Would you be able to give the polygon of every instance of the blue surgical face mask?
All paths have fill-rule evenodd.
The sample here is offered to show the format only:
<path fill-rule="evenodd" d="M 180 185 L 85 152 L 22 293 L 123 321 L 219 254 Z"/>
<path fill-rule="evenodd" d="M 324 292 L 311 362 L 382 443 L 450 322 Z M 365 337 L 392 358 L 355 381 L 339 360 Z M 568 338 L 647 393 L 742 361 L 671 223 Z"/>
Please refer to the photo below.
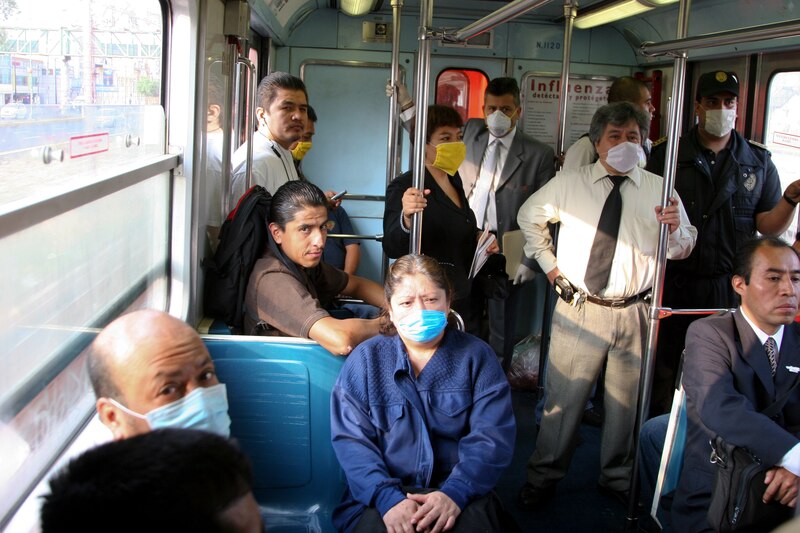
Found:
<path fill-rule="evenodd" d="M 445 312 L 436 310 L 423 310 L 415 309 L 398 321 L 394 322 L 395 327 L 402 336 L 413 341 L 423 343 L 431 341 L 441 334 L 447 323 L 447 316 Z"/>
<path fill-rule="evenodd" d="M 112 403 L 131 416 L 146 420 L 152 430 L 160 428 L 175 428 L 205 430 L 227 438 L 230 434 L 230 422 L 225 384 L 218 384 L 210 387 L 198 387 L 190 393 L 182 398 L 166 405 L 154 409 L 143 415 L 129 409 L 113 399 L 109 399 Z"/>

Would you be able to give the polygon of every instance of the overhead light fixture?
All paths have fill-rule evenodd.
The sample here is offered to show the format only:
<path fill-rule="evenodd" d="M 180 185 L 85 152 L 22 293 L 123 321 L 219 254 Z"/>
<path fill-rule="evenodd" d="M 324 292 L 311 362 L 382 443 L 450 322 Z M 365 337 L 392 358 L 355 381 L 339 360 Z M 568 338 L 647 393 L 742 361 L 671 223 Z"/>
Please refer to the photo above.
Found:
<path fill-rule="evenodd" d="M 367 14 L 376 9 L 381 2 L 381 0 L 340 0 L 339 3 L 340 10 L 345 14 L 351 16 L 362 16 Z"/>
<path fill-rule="evenodd" d="M 620 0 L 596 9 L 579 14 L 575 19 L 574 26 L 579 29 L 586 29 L 598 26 L 643 13 L 655 8 L 677 2 L 679 0 Z"/>

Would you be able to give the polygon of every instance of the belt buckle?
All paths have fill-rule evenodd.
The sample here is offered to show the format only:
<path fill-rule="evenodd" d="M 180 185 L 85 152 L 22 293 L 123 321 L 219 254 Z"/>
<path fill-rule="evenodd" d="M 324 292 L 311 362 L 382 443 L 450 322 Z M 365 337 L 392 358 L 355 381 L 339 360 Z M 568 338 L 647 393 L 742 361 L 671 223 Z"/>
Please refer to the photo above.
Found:
<path fill-rule="evenodd" d="M 614 300 L 610 300 L 609 305 L 610 303 L 609 307 L 613 308 L 617 308 L 617 309 L 626 307 L 627 303 L 628 303 L 628 299 L 618 299 Z"/>

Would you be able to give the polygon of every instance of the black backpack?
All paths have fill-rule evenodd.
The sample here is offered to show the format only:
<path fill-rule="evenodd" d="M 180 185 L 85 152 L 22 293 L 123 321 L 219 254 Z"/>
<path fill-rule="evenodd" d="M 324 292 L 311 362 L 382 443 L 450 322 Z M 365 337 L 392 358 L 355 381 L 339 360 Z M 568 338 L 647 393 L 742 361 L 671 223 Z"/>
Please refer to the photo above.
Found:
<path fill-rule="evenodd" d="M 263 187 L 256 185 L 249 189 L 241 198 L 236 207 L 227 217 L 221 228 L 218 247 L 213 257 L 204 261 L 205 273 L 204 308 L 206 315 L 222 320 L 236 332 L 241 332 L 243 325 L 245 293 L 250 275 L 257 259 L 262 256 L 268 237 L 268 218 L 272 196 Z"/>

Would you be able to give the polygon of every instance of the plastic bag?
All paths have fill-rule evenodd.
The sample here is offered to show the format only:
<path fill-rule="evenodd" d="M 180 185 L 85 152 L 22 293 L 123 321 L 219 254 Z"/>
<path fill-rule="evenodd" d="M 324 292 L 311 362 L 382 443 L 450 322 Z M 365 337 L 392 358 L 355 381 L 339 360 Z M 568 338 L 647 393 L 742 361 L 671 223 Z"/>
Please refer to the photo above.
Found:
<path fill-rule="evenodd" d="M 529 335 L 515 345 L 513 352 L 512 361 L 507 376 L 512 389 L 519 390 L 537 391 L 539 371 L 539 359 L 541 340 L 539 336 Z"/>

